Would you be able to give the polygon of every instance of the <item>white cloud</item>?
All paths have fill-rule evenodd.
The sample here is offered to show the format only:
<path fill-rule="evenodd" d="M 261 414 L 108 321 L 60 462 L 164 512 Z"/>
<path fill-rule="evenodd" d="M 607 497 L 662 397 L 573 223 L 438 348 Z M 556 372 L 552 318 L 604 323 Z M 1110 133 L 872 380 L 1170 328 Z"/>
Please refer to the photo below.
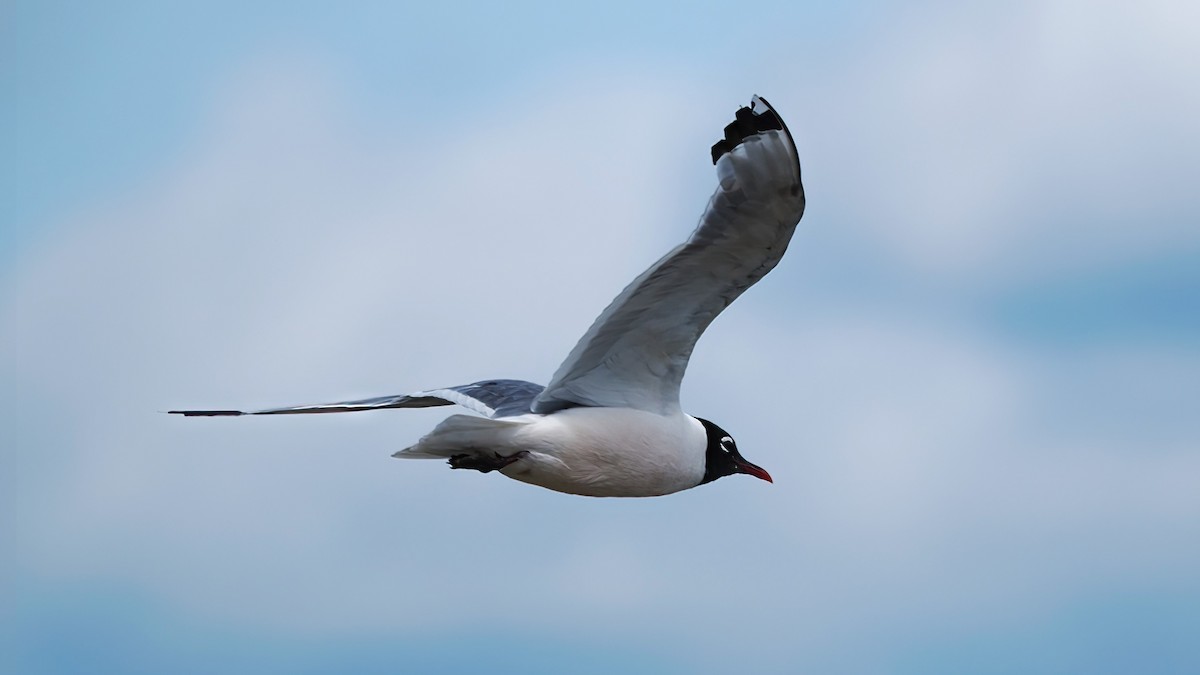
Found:
<path fill-rule="evenodd" d="M 821 100 L 801 107 L 810 117 L 808 139 L 812 172 L 826 193 L 811 189 L 813 206 L 832 214 L 855 246 L 883 249 L 872 261 L 903 265 L 900 276 L 972 287 L 1031 277 L 1052 277 L 1198 243 L 1189 215 L 1200 205 L 1186 181 L 1200 170 L 1199 95 L 1195 87 L 1200 48 L 1179 26 L 1189 24 L 1177 2 L 1128 5 L 1058 1 L 1008 5 L 999 8 L 930 6 L 914 7 L 877 34 L 850 61 L 835 63 L 830 77 L 817 79 L 801 100 Z"/>
<path fill-rule="evenodd" d="M 1191 530 L 1200 507 L 1187 481 L 1200 467 L 1184 430 L 1160 430 L 1151 459 L 1130 435 L 1101 442 L 1076 426 L 1047 431 L 1043 415 L 1071 398 L 1089 402 L 1106 375 L 1198 370 L 1186 356 L 1097 361 L 1094 378 L 1075 381 L 1059 361 L 1006 344 L 965 320 L 908 307 L 838 306 L 830 288 L 780 299 L 806 248 L 715 324 L 697 350 L 684 403 L 733 430 L 749 457 L 775 473 L 775 487 L 735 478 L 667 499 L 632 502 L 571 499 L 499 479 L 387 458 L 441 418 L 438 410 L 289 419 L 185 420 L 152 413 L 168 407 L 302 403 L 507 376 L 544 380 L 612 294 L 680 235 L 703 205 L 694 186 L 660 183 L 685 156 L 701 164 L 700 130 L 661 111 L 687 110 L 700 93 L 652 74 L 544 82 L 492 109 L 450 112 L 402 129 L 355 130 L 334 86 L 275 63 L 239 83 L 179 165 L 118 202 L 80 215 L 14 272 L 0 308 L 3 366 L 26 399 L 54 404 L 13 421 L 23 475 L 8 494 L 18 569 L 26 578 L 134 583 L 172 604 L 225 621 L 296 633 L 441 632 L 514 622 L 535 633 L 588 625 L 589 633 L 672 644 L 710 666 L 826 660 L 878 665 L 859 645 L 999 616 L 1029 616 L 1114 587 L 1138 588 L 1149 571 L 1187 576 L 1200 558 Z M 857 104 L 849 116 L 810 102 L 803 132 L 814 205 L 796 246 L 874 247 L 877 260 L 967 285 L 1001 283 L 1047 221 L 1011 219 L 1014 201 L 1042 204 L 1038 183 L 1056 170 L 1042 143 L 1070 145 L 1127 124 L 1135 113 L 1122 109 L 1073 142 L 1069 136 L 1082 94 L 1057 91 L 1048 72 L 1079 72 L 1079 90 L 1092 96 L 1101 73 L 1087 64 L 1106 41 L 1044 46 L 1045 54 L 1008 63 L 1035 26 L 1058 36 L 1076 12 L 992 26 L 965 16 L 907 31 L 864 56 L 848 85 L 841 70 L 817 88 L 825 97 Z M 1145 236 L 1152 250 L 1185 236 L 1166 223 Z M 732 653 L 709 633 L 714 626 L 757 651 Z M 1104 154 L 1090 149 L 1061 166 L 1094 168 Z M 844 234 L 823 230 L 839 209 L 854 221 Z M 1054 236 L 1082 236 L 1088 223 L 1071 219 Z M 1118 232 L 1100 258 L 1130 249 Z M 1071 205 L 1087 196 L 1078 185 L 1065 193 Z"/>
<path fill-rule="evenodd" d="M 48 447 L 55 433 L 27 419 L 16 435 L 24 452 L 58 456 L 62 464 L 30 463 L 14 500 L 34 517 L 13 524 L 21 536 L 24 566 L 42 576 L 116 576 L 136 579 L 175 601 L 225 612 L 255 608 L 256 620 L 304 624 L 348 621 L 382 580 L 426 579 L 468 593 L 487 576 L 462 557 L 446 566 L 441 554 L 466 550 L 445 534 L 461 527 L 469 540 L 488 541 L 489 519 L 522 488 L 391 460 L 387 455 L 427 431 L 441 411 L 246 425 L 168 418 L 154 412 L 177 406 L 253 406 L 403 391 L 499 375 L 544 379 L 612 294 L 658 253 L 658 242 L 688 232 L 687 219 L 669 236 L 657 230 L 669 199 L 654 182 L 677 141 L 663 112 L 681 108 L 688 98 L 677 86 L 636 77 L 597 93 L 556 83 L 554 95 L 494 111 L 492 127 L 470 128 L 461 115 L 438 114 L 403 132 L 390 131 L 402 147 L 382 148 L 345 127 L 336 96 L 324 82 L 275 65 L 247 78 L 178 166 L 104 211 L 83 213 L 14 274 L 0 320 L 5 342 L 25 357 L 4 364 L 30 398 L 54 398 L 57 419 L 70 419 L 74 431 L 62 447 Z M 359 538 L 339 552 L 346 531 L 362 535 L 394 519 L 403 538 L 381 547 L 392 560 L 364 562 Z M 404 495 L 376 503 L 382 511 L 363 515 L 356 499 L 374 478 L 381 495 Z M 559 552 L 568 566 L 578 563 L 577 543 L 567 541 Z M 390 605 L 365 613 L 374 622 L 396 620 Z M 432 537 L 438 543 L 408 557 L 402 549 Z M 328 486 L 353 474 L 355 483 Z"/>

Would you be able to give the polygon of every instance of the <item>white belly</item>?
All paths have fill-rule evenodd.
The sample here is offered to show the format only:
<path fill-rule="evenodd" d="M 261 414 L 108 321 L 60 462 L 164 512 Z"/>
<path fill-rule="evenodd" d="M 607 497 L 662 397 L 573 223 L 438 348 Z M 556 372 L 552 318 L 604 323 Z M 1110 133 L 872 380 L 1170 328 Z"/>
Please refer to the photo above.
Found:
<path fill-rule="evenodd" d="M 706 433 L 701 423 L 682 412 L 667 416 L 629 409 L 580 407 L 562 411 L 519 426 L 508 440 L 512 451 L 525 451 L 523 458 L 500 470 L 507 477 L 561 492 L 590 496 L 639 497 L 663 495 L 694 487 L 702 480 L 705 470 Z"/>

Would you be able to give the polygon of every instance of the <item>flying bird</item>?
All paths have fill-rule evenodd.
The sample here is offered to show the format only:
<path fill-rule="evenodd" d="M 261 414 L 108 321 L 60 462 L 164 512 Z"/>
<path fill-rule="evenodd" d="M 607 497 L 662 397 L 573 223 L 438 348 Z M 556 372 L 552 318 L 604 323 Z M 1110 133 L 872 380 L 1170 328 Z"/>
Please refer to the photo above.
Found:
<path fill-rule="evenodd" d="M 715 423 L 682 412 L 679 397 L 681 381 L 697 339 L 720 312 L 778 264 L 806 208 L 797 150 L 787 126 L 767 101 L 755 95 L 748 107 L 741 107 L 711 151 L 719 182 L 693 234 L 632 281 L 598 317 L 544 387 L 522 380 L 494 379 L 458 386 L 353 401 L 255 410 L 169 410 L 183 416 L 221 416 L 325 413 L 457 405 L 475 414 L 452 414 L 412 446 L 392 455 L 398 458 L 447 460 L 451 468 L 499 472 L 507 477 L 560 492 L 596 497 L 644 497 L 670 494 L 738 473 L 773 482 L 767 471 L 743 458 L 732 436 Z"/>

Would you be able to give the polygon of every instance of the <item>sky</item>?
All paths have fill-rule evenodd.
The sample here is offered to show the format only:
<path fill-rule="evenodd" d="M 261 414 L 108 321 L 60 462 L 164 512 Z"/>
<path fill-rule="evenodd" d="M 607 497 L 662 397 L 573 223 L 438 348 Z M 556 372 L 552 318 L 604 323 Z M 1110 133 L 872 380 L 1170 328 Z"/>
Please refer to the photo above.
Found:
<path fill-rule="evenodd" d="M 817 3 L 763 1 L 750 8 L 714 3 L 173 3 L 7 3 L 0 21 L 0 672 L 841 673 L 1195 673 L 1200 665 L 1200 235 L 1200 116 L 1198 8 L 1183 2 Z M 771 471 L 774 485 L 736 476 L 662 499 L 610 500 L 565 496 L 502 478 L 389 458 L 439 422 L 446 409 L 247 419 L 182 419 L 161 413 L 172 408 L 254 408 L 400 393 L 502 376 L 545 382 L 601 309 L 629 280 L 689 233 L 715 184 L 707 148 L 754 93 L 767 97 L 791 126 L 801 153 L 809 208 L 781 265 L 717 319 L 696 348 L 683 389 L 683 407 L 732 431 L 745 457 Z"/>

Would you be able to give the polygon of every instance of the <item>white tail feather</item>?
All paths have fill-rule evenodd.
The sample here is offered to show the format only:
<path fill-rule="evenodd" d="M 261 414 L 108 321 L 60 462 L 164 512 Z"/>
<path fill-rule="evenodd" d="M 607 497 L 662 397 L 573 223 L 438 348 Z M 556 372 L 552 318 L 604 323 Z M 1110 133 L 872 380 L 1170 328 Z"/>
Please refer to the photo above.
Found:
<path fill-rule="evenodd" d="M 445 459 L 457 454 L 481 452 L 498 452 L 505 450 L 512 431 L 529 421 L 521 418 L 507 418 L 497 419 L 467 415 L 452 415 L 444 420 L 414 445 L 393 454 L 392 457 L 410 459 Z"/>

